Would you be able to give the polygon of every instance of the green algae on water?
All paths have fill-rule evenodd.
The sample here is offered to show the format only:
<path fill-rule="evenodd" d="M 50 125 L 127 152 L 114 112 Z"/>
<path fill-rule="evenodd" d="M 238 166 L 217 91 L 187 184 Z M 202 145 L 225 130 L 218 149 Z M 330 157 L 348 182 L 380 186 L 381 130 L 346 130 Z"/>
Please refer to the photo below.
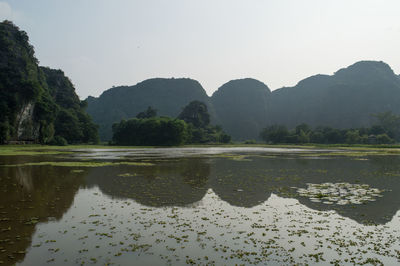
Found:
<path fill-rule="evenodd" d="M 125 174 L 120 174 L 117 176 L 124 177 L 129 177 L 136 176 L 136 174 L 135 173 L 131 174 L 133 173 L 123 173 Z"/>
<path fill-rule="evenodd" d="M 150 166 L 154 165 L 152 163 L 138 162 L 94 162 L 86 161 L 84 162 L 36 162 L 19 164 L 9 165 L 2 165 L 5 167 L 11 167 L 32 166 L 47 166 L 66 167 L 94 167 L 115 166 L 123 165 L 140 166 Z"/>
<path fill-rule="evenodd" d="M 69 171 L 72 173 L 81 173 L 85 171 L 81 169 L 75 169 L 73 170 Z"/>

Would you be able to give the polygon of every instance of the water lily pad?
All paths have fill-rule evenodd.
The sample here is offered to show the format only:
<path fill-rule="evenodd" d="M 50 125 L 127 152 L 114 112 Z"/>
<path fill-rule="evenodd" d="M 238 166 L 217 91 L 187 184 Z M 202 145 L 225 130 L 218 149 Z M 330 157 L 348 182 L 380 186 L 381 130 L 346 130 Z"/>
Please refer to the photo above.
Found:
<path fill-rule="evenodd" d="M 368 202 L 376 201 L 376 197 L 382 197 L 381 193 L 385 191 L 376 188 L 372 188 L 367 184 L 334 183 L 329 183 L 315 184 L 307 183 L 307 188 L 297 188 L 297 192 L 300 196 L 304 197 L 308 197 L 312 202 L 321 202 L 325 204 L 335 204 L 339 205 L 356 204 L 364 204 Z"/>

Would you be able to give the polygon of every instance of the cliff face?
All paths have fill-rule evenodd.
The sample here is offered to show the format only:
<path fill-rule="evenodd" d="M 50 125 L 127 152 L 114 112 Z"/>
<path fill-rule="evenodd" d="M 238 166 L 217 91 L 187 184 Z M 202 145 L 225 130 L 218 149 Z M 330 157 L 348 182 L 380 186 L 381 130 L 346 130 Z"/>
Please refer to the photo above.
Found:
<path fill-rule="evenodd" d="M 39 134 L 40 124 L 35 121 L 34 120 L 34 109 L 35 105 L 34 102 L 28 102 L 26 105 L 25 104 L 17 115 L 16 119 L 17 129 L 16 131 L 17 135 L 16 134 L 16 139 L 21 140 L 29 140 L 33 141 L 39 138 Z"/>
<path fill-rule="evenodd" d="M 6 140 L 14 140 L 25 139 L 32 140 L 36 137 L 39 125 L 34 117 L 34 107 L 36 102 L 40 99 L 44 92 L 45 88 L 44 78 L 38 66 L 34 53 L 33 47 L 29 44 L 27 34 L 19 29 L 9 21 L 0 23 L 0 143 Z"/>
<path fill-rule="evenodd" d="M 85 102 L 80 101 L 72 84 L 62 71 L 39 67 L 38 62 L 34 55 L 34 49 L 29 43 L 29 39 L 26 33 L 9 21 L 0 22 L 0 144 L 9 141 L 30 141 L 44 143 L 51 142 L 54 136 L 64 137 L 68 142 L 95 142 L 97 138 L 97 128 L 91 121 L 90 117 L 84 112 Z"/>

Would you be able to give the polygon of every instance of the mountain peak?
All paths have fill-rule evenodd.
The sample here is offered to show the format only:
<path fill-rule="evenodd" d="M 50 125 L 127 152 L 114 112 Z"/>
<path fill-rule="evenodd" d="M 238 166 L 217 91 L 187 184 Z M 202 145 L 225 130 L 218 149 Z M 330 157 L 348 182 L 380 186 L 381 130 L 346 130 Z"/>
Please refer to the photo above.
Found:
<path fill-rule="evenodd" d="M 338 70 L 335 74 L 335 76 L 340 77 L 357 77 L 369 79 L 376 77 L 391 78 L 395 76 L 394 72 L 389 65 L 384 62 L 380 61 L 359 61 L 349 66 L 349 67 Z"/>
<path fill-rule="evenodd" d="M 244 79 L 240 79 L 232 80 L 222 85 L 218 90 L 214 92 L 213 96 L 216 95 L 227 92 L 234 92 L 232 91 L 241 92 L 247 92 L 250 90 L 254 91 L 256 90 L 260 90 L 264 91 L 268 94 L 272 93 L 271 92 L 271 91 L 267 85 L 260 81 L 252 78 L 242 78 Z"/>

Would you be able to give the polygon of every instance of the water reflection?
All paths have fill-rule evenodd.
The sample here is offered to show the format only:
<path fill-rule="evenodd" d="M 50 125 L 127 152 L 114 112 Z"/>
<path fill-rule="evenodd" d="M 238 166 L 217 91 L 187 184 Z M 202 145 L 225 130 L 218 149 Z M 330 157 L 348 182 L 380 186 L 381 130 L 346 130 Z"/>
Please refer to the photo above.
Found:
<path fill-rule="evenodd" d="M 25 255 L 25 251 L 31 244 L 31 238 L 35 230 L 36 223 L 60 219 L 69 208 L 79 187 L 84 183 L 84 175 L 80 174 L 71 174 L 70 169 L 62 168 L 36 167 L 25 167 L 13 168 L 0 168 L 0 260 L 7 264 L 13 264 L 18 261 L 22 260 Z"/>
<path fill-rule="evenodd" d="M 400 205 L 400 182 L 399 175 L 400 159 L 396 157 L 371 157 L 367 160 L 357 160 L 350 158 L 331 158 L 327 160 L 299 159 L 278 158 L 272 158 L 252 157 L 250 161 L 235 162 L 220 159 L 213 164 L 211 183 L 211 188 L 224 200 L 235 206 L 246 207 L 252 207 L 268 199 L 272 192 L 283 197 L 297 198 L 303 204 L 315 210 L 334 210 L 343 216 L 348 217 L 360 223 L 369 223 L 384 224 L 394 216 Z M 357 184 L 367 184 L 375 188 L 386 190 L 383 197 L 374 202 L 360 205 L 353 205 L 339 206 L 313 202 L 304 197 L 300 197 L 292 187 L 307 187 L 307 183 L 321 184 L 326 182 L 337 183 L 345 182 Z"/>
<path fill-rule="evenodd" d="M 92 168 L 76 167 L 34 166 L 0 167 L 0 261 L 12 264 L 23 259 L 28 248 L 37 223 L 59 220 L 70 207 L 79 187 L 98 188 L 109 197 L 122 200 L 131 199 L 142 205 L 150 207 L 166 207 L 170 206 L 193 207 L 204 199 L 210 189 L 222 200 L 233 207 L 253 208 L 260 205 L 275 195 L 285 198 L 295 198 L 303 205 L 315 210 L 322 211 L 333 210 L 343 217 L 347 217 L 361 224 L 385 224 L 395 216 L 400 207 L 400 158 L 396 156 L 372 156 L 364 158 L 340 157 L 318 157 L 314 159 L 300 155 L 264 154 L 245 153 L 241 151 L 241 156 L 218 155 L 214 153 L 180 158 L 160 158 L 160 156 L 147 157 L 147 162 L 152 162 L 154 166 L 134 166 L 122 165 Z M 353 184 L 367 184 L 372 187 L 385 190 L 383 197 L 367 204 L 338 206 L 314 202 L 297 194 L 295 188 L 307 188 L 307 183 L 320 184 L 326 182 L 336 183 L 347 182 Z M 38 161 L 62 160 L 62 158 L 18 156 L 0 158 L 0 164 L 7 165 Z M 114 154 L 112 160 L 122 159 Z M 131 160 L 137 160 L 138 156 L 132 156 Z"/>
<path fill-rule="evenodd" d="M 210 188 L 223 200 L 234 206 L 250 208 L 258 205 L 268 199 L 272 193 L 289 198 L 296 198 L 303 204 L 315 210 L 334 210 L 343 216 L 350 218 L 360 223 L 367 223 L 384 224 L 394 216 L 400 205 L 400 188 L 399 171 L 400 159 L 396 157 L 371 157 L 367 160 L 355 160 L 351 158 L 331 158 L 327 160 L 316 160 L 304 158 L 299 158 L 250 156 L 245 160 L 239 161 L 226 158 L 189 158 L 157 161 L 154 167 L 109 167 L 90 170 L 87 179 L 87 184 L 99 187 L 104 193 L 117 198 L 131 198 L 144 205 L 153 207 L 172 206 L 183 206 L 193 204 L 201 200 L 206 192 Z M 372 187 L 385 190 L 384 196 L 376 201 L 365 204 L 340 206 L 313 202 L 307 198 L 299 196 L 293 187 L 306 187 L 308 183 L 320 184 L 326 182 L 338 183 L 345 182 L 356 184 L 367 184 Z"/>
<path fill-rule="evenodd" d="M 179 160 L 157 162 L 153 167 L 130 167 L 126 166 L 91 169 L 86 179 L 89 186 L 97 186 L 106 194 L 116 198 L 130 198 L 144 205 L 153 207 L 170 206 L 185 206 L 201 200 L 205 194 L 208 188 L 207 184 L 210 173 L 210 164 L 207 159 L 198 159 L 194 160 L 184 159 Z"/>

